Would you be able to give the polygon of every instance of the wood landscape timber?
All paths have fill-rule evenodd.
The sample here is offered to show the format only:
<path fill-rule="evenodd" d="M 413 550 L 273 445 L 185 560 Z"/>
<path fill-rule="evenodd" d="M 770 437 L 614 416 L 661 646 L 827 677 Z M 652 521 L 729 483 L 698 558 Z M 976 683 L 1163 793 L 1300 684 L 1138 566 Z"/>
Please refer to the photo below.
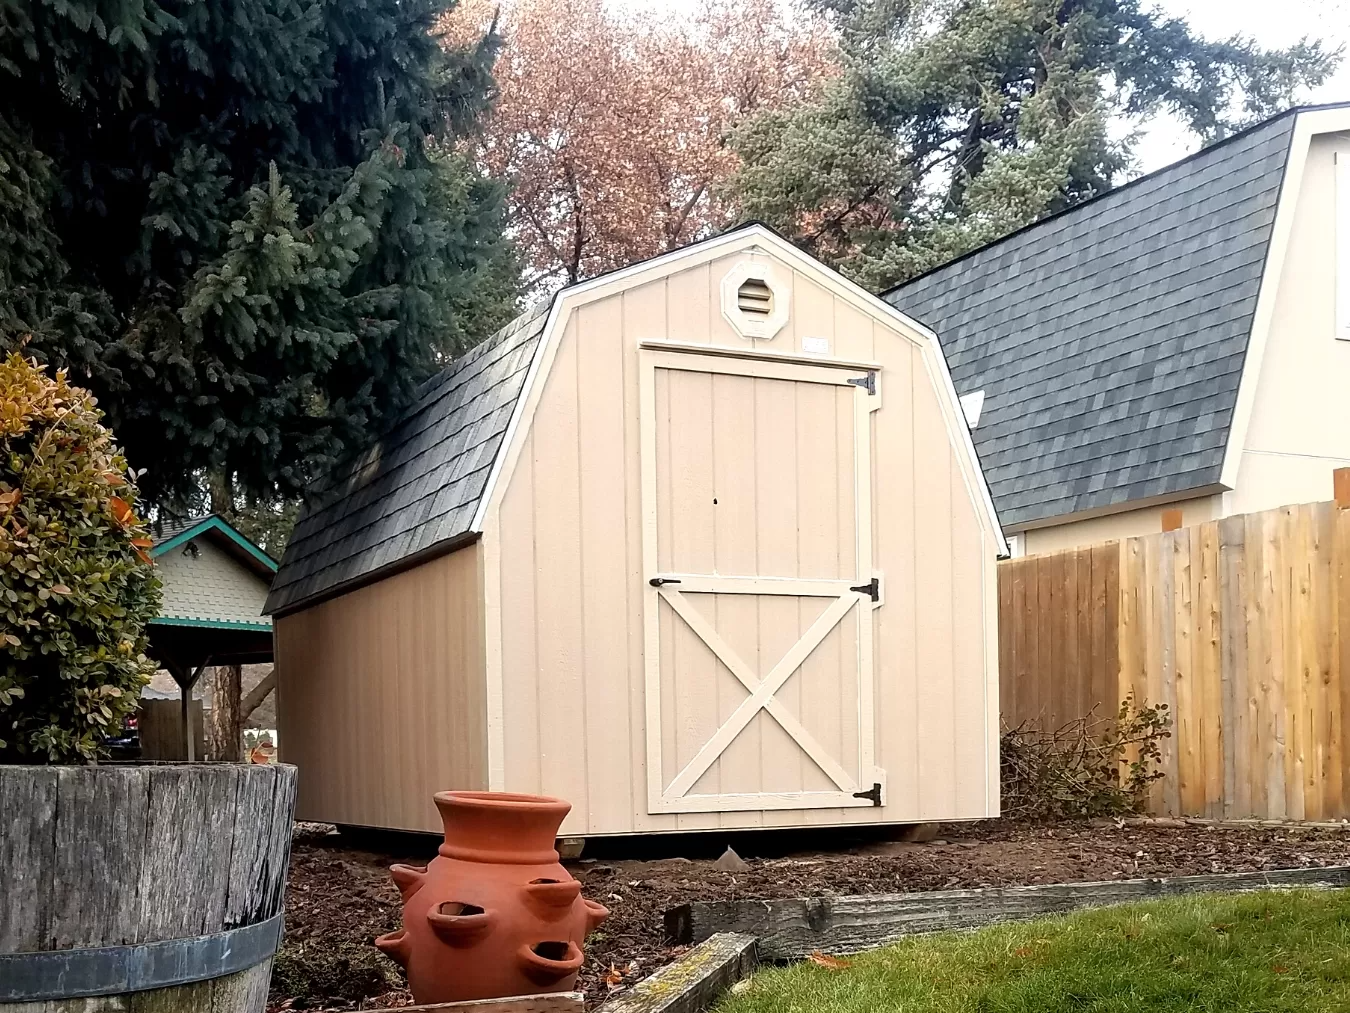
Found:
<path fill-rule="evenodd" d="M 757 968 L 759 957 L 756 939 L 749 935 L 728 932 L 713 934 L 676 961 L 658 970 L 629 991 L 602 1004 L 597 1013 L 695 1013 L 706 1008 L 736 982 L 750 975 Z"/>
<path fill-rule="evenodd" d="M 367 1013 L 470 1013 L 581 1013 L 584 1009 L 584 996 L 578 992 L 558 993 L 409 1006 L 371 1010 Z"/>
<path fill-rule="evenodd" d="M 667 911 L 666 928 L 669 941 L 683 945 L 723 933 L 744 933 L 758 937 L 758 956 L 765 960 L 801 959 L 813 952 L 848 953 L 880 946 L 914 934 L 976 927 L 1001 921 L 1025 919 L 1079 909 L 1206 892 L 1246 892 L 1265 889 L 1350 887 L 1350 865 L 1167 878 L 923 892 L 905 894 L 693 902 Z"/>

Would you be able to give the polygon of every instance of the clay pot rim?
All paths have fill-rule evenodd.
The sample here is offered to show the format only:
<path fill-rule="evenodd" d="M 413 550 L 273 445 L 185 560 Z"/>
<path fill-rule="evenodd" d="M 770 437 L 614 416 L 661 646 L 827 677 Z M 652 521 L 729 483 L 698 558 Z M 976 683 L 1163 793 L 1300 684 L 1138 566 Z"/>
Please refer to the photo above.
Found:
<path fill-rule="evenodd" d="M 532 794 L 470 790 L 450 790 L 435 793 L 433 797 L 436 802 L 455 803 L 478 808 L 501 809 L 529 811 L 554 810 L 560 809 L 570 811 L 572 805 L 564 800 L 553 797 Z"/>

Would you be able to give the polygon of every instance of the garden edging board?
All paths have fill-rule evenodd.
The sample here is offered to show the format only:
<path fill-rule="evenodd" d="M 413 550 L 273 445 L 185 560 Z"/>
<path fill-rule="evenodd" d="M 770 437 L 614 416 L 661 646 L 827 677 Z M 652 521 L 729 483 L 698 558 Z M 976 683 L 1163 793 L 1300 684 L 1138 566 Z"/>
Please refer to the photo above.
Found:
<path fill-rule="evenodd" d="M 1350 865 L 1207 875 L 892 894 L 687 903 L 665 912 L 666 932 L 673 943 L 695 943 L 725 932 L 758 937 L 758 958 L 765 960 L 799 960 L 814 952 L 831 953 L 855 952 L 890 943 L 912 934 L 976 927 L 1001 921 L 1025 919 L 1083 908 L 1109 906 L 1161 897 L 1210 892 L 1245 892 L 1267 889 L 1350 887 Z"/>

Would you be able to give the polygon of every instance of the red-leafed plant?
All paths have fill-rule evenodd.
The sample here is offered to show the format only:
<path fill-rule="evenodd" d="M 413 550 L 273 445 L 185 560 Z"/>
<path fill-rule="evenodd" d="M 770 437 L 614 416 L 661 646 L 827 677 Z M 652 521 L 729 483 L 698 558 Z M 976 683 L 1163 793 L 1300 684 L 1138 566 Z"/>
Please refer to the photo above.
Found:
<path fill-rule="evenodd" d="M 108 733 L 119 730 L 156 666 L 146 655 L 146 624 L 158 613 L 160 585 L 146 551 L 151 545 L 144 522 L 135 514 L 136 486 L 90 392 L 69 384 L 63 370 L 54 374 L 16 352 L 0 363 L 0 762 L 61 763 L 97 761 Z"/>

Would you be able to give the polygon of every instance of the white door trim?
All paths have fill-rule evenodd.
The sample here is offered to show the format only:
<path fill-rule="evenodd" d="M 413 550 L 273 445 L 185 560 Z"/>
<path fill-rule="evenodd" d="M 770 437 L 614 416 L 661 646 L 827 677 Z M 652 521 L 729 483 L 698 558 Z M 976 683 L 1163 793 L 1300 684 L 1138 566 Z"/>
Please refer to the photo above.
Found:
<path fill-rule="evenodd" d="M 858 794 L 885 780 L 875 766 L 874 689 L 872 595 L 857 587 L 880 575 L 872 568 L 870 413 L 881 406 L 876 374 L 872 372 L 870 392 L 850 366 L 774 361 L 644 347 L 640 352 L 639 396 L 644 578 L 644 653 L 649 813 L 664 813 L 872 806 L 872 798 Z M 714 574 L 658 573 L 655 370 L 661 369 L 716 373 L 853 387 L 857 394 L 854 404 L 855 573 L 869 575 L 857 581 Z M 664 765 L 662 735 L 659 611 L 663 600 L 750 694 L 666 787 L 662 785 Z M 858 752 L 860 774 L 874 779 L 864 787 L 822 746 L 774 695 L 828 635 L 850 615 L 856 617 L 858 637 Z M 684 593 L 774 594 L 835 599 L 761 681 Z M 760 711 L 767 712 L 834 784 L 834 790 L 790 792 L 687 794 Z"/>

